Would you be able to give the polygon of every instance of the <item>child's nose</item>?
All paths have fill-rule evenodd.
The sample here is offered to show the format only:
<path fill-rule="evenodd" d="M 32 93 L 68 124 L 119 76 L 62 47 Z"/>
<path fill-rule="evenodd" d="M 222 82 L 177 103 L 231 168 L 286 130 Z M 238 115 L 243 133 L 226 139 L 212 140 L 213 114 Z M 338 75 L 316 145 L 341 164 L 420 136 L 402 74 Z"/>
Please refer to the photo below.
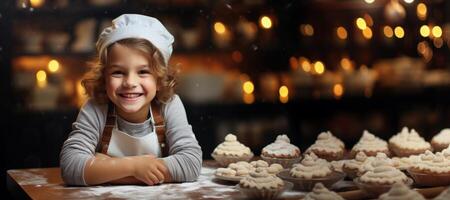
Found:
<path fill-rule="evenodd" d="M 125 87 L 133 88 L 137 86 L 138 82 L 138 77 L 131 74 L 128 76 L 127 77 L 124 81 L 123 84 L 124 88 Z"/>

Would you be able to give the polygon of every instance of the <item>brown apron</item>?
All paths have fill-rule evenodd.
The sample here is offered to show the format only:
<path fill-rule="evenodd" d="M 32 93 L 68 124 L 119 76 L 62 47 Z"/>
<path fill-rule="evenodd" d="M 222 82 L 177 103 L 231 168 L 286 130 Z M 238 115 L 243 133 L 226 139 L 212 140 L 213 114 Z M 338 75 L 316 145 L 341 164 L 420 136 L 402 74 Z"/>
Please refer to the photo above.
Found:
<path fill-rule="evenodd" d="M 151 102 L 152 109 L 151 109 L 155 124 L 154 125 L 157 136 L 161 149 L 162 156 L 164 157 L 168 156 L 168 146 L 166 142 L 165 131 L 166 131 L 165 126 L 165 121 L 161 113 L 161 108 L 160 104 L 155 101 Z M 100 141 L 100 148 L 97 148 L 100 153 L 107 154 L 108 148 L 111 138 L 113 129 L 115 125 L 116 120 L 116 116 L 114 112 L 114 105 L 109 101 L 108 106 L 107 116 L 105 126 Z"/>

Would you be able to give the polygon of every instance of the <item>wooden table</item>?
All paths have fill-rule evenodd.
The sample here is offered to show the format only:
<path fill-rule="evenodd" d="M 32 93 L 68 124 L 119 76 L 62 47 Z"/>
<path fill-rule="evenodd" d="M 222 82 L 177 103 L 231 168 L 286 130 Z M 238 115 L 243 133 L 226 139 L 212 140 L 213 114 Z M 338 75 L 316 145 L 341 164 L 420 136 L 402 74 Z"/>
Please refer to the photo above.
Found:
<path fill-rule="evenodd" d="M 217 167 L 215 163 L 211 161 L 205 161 L 201 174 L 196 182 L 165 184 L 154 186 L 122 185 L 108 185 L 85 187 L 80 187 L 66 186 L 61 179 L 60 168 L 13 169 L 7 171 L 7 186 L 13 197 L 21 199 L 122 199 L 215 199 L 246 199 L 235 187 L 237 183 L 218 180 L 214 178 L 214 172 Z M 289 191 L 284 194 L 283 199 L 299 199 L 305 194 L 301 192 Z"/>
<path fill-rule="evenodd" d="M 245 199 L 245 196 L 240 193 L 235 187 L 236 183 L 218 180 L 214 178 L 214 172 L 217 167 L 214 161 L 205 161 L 201 174 L 196 182 L 186 183 L 165 184 L 154 186 L 122 185 L 108 185 L 85 187 L 80 187 L 66 186 L 63 182 L 60 175 L 60 168 L 15 169 L 7 170 L 7 185 L 8 189 L 15 198 L 24 199 L 28 198 L 35 199 L 184 199 Z M 365 194 L 361 191 L 356 189 L 348 191 L 339 192 L 339 194 L 347 199 L 365 199 Z M 297 191 L 287 191 L 282 194 L 281 199 L 301 199 L 305 193 Z M 435 196 L 442 191 L 445 187 L 438 187 L 434 188 L 422 189 L 419 191 L 426 196 L 431 197 Z"/>

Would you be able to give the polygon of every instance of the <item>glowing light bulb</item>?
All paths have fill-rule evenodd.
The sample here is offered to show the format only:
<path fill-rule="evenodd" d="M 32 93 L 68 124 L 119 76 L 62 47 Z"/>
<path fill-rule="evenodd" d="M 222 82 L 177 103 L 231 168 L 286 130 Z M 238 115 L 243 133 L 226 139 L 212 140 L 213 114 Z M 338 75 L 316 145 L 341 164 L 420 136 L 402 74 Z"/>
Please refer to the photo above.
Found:
<path fill-rule="evenodd" d="M 48 67 L 49 71 L 53 73 L 58 71 L 60 66 L 59 62 L 56 60 L 52 60 L 48 63 Z"/>
<path fill-rule="evenodd" d="M 314 63 L 314 69 L 317 74 L 323 74 L 325 70 L 325 66 L 324 65 L 321 61 L 318 61 Z"/>
<path fill-rule="evenodd" d="M 224 34 L 226 32 L 226 28 L 224 24 L 221 22 L 216 22 L 214 25 L 214 29 L 216 32 L 216 33 L 220 34 Z"/>
<path fill-rule="evenodd" d="M 432 35 L 437 38 L 442 36 L 442 30 L 440 26 L 434 26 L 431 31 Z"/>
<path fill-rule="evenodd" d="M 343 40 L 347 38 L 348 35 L 346 29 L 344 27 L 340 26 L 339 26 L 336 31 L 338 38 Z"/>
<path fill-rule="evenodd" d="M 254 86 L 252 82 L 250 81 L 246 81 L 245 83 L 244 81 L 243 88 L 242 86 L 244 93 L 249 94 L 253 93 L 254 89 Z"/>
<path fill-rule="evenodd" d="M 361 30 L 362 30 L 366 29 L 367 25 L 364 19 L 362 18 L 357 18 L 356 23 L 357 27 Z"/>
<path fill-rule="evenodd" d="M 272 19 L 271 21 L 270 17 L 266 16 L 262 16 L 264 17 L 261 17 L 260 22 L 261 27 L 265 29 L 270 29 L 272 26 Z"/>
<path fill-rule="evenodd" d="M 395 26 L 394 32 L 396 37 L 399 38 L 403 38 L 405 34 L 404 30 L 401 26 L 397 26 L 396 28 Z"/>
<path fill-rule="evenodd" d="M 383 31 L 384 35 L 388 38 L 392 38 L 394 34 L 393 29 L 389 26 L 384 26 Z"/>
<path fill-rule="evenodd" d="M 430 28 L 426 25 L 422 25 L 420 28 L 420 35 L 423 37 L 428 37 L 430 34 Z"/>

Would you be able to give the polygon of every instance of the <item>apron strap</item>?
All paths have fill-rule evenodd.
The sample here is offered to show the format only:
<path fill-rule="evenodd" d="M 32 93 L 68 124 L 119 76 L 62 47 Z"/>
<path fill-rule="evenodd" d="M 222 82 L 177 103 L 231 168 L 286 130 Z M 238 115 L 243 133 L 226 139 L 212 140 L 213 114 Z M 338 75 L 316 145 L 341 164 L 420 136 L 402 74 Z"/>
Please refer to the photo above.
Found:
<path fill-rule="evenodd" d="M 154 119 L 155 125 L 155 130 L 161 149 L 162 156 L 164 157 L 168 155 L 168 146 L 166 142 L 165 131 L 166 133 L 165 122 L 164 118 L 161 114 L 161 108 L 160 104 L 155 101 L 151 101 L 152 109 L 152 114 Z M 107 155 L 108 148 L 111 138 L 113 129 L 115 125 L 116 120 L 116 116 L 114 112 L 114 106 L 111 101 L 108 104 L 108 108 L 106 121 L 101 140 L 100 141 L 100 147 L 97 151 Z"/>
<path fill-rule="evenodd" d="M 161 108 L 160 103 L 159 103 L 156 101 L 152 101 L 151 103 L 152 109 L 151 109 L 155 124 L 155 131 L 157 135 L 158 141 L 160 145 L 161 149 L 162 156 L 164 157 L 168 155 L 169 150 L 168 146 L 166 142 L 166 137 L 165 132 L 166 134 L 165 122 L 164 118 L 161 114 Z"/>
<path fill-rule="evenodd" d="M 102 136 L 101 141 L 99 142 L 101 142 L 99 151 L 104 154 L 107 154 L 108 147 L 111 139 L 112 133 L 112 131 L 115 125 L 116 120 L 116 116 L 114 110 L 114 106 L 110 100 L 108 104 L 108 105 L 106 121 Z"/>

